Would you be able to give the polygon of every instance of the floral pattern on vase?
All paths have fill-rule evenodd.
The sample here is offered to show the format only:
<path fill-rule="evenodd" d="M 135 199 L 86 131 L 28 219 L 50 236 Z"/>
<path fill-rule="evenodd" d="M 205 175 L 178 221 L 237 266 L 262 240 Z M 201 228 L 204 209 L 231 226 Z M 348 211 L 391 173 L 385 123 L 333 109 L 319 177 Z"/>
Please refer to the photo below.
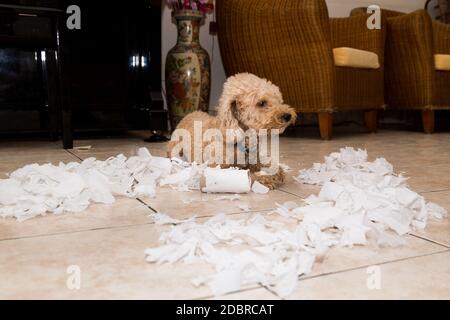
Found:
<path fill-rule="evenodd" d="M 189 10 L 184 10 L 176 13 L 174 17 L 177 22 L 178 34 L 178 40 L 176 46 L 170 50 L 167 56 L 165 69 L 166 77 L 166 91 L 172 129 L 174 129 L 184 116 L 194 111 L 203 111 L 207 112 L 209 104 L 210 86 L 210 62 L 208 53 L 200 46 L 199 39 L 199 33 L 200 23 L 203 17 L 201 13 Z"/>

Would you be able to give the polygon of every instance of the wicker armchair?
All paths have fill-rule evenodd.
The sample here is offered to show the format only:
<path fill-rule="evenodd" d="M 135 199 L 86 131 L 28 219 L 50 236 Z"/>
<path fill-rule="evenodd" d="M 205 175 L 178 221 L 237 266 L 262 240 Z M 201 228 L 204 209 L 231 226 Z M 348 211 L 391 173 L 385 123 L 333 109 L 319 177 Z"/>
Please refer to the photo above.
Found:
<path fill-rule="evenodd" d="M 287 103 L 294 107 L 300 113 L 318 113 L 321 136 L 325 139 L 330 139 L 332 134 L 332 113 L 339 111 L 350 111 L 357 110 L 366 111 L 366 124 L 370 132 L 376 131 L 377 110 L 384 108 L 384 94 L 383 90 L 385 28 L 372 30 L 367 29 L 367 16 L 360 16 L 330 19 L 325 0 L 217 0 L 216 6 L 218 30 L 222 58 L 227 75 L 243 72 L 250 72 L 270 80 L 279 86 Z M 374 52 L 379 56 L 380 68 L 371 69 L 336 67 L 334 63 L 333 50 L 337 47 L 349 47 Z"/>
<path fill-rule="evenodd" d="M 391 109 L 413 109 L 422 111 L 423 128 L 426 133 L 432 133 L 434 129 L 434 110 L 445 109 L 450 109 L 450 71 L 440 71 L 436 70 L 434 58 L 434 54 L 450 54 L 450 26 L 436 21 L 432 21 L 426 10 L 420 10 L 407 14 L 383 9 L 382 15 L 386 16 L 388 29 L 387 34 L 385 62 L 385 92 L 387 106 Z M 352 11 L 351 16 L 359 16 L 365 12 L 365 8 L 357 8 Z"/>

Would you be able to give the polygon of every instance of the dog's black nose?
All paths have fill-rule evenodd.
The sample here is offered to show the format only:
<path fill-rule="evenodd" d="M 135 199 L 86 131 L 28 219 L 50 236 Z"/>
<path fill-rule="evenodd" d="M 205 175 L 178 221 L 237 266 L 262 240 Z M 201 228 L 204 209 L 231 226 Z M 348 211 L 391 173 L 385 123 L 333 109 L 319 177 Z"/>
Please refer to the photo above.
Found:
<path fill-rule="evenodd" d="M 288 113 L 284 113 L 282 116 L 282 120 L 286 122 L 288 122 L 292 119 L 292 115 Z"/>

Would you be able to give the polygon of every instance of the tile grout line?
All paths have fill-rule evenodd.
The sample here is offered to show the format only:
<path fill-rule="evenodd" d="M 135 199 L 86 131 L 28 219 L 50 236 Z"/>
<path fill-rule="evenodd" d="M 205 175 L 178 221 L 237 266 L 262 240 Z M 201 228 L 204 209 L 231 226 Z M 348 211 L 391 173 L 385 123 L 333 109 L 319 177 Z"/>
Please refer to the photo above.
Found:
<path fill-rule="evenodd" d="M 59 232 L 44 234 L 32 235 L 28 236 L 16 237 L 0 239 L 0 242 L 5 241 L 11 241 L 25 239 L 41 238 L 48 237 L 73 234 L 84 232 L 92 232 L 102 230 L 110 230 L 123 229 L 144 226 L 152 225 L 156 225 L 155 222 L 150 222 L 146 223 L 141 223 L 126 225 L 103 227 L 93 228 L 89 229 Z M 267 212 L 273 210 L 273 208 L 269 209 L 264 209 L 256 211 L 250 211 L 232 212 L 225 214 L 233 216 L 241 214 L 246 214 L 246 213 L 250 214 L 261 213 Z M 195 220 L 202 219 L 212 218 L 215 214 L 211 213 L 213 214 L 207 215 L 203 215 L 195 217 Z M 145 203 L 141 202 L 144 205 L 150 209 Z M 159 212 L 151 210 L 155 213 Z"/>
<path fill-rule="evenodd" d="M 430 253 L 414 256 L 397 259 L 372 264 L 364 265 L 358 267 L 350 268 L 332 272 L 325 273 L 317 275 L 301 277 L 300 276 L 299 281 L 302 281 L 331 275 L 344 273 L 347 272 L 359 270 L 375 265 L 388 265 L 386 264 L 401 262 L 418 258 L 421 258 L 444 253 L 450 252 L 450 249 L 449 249 L 445 247 L 445 249 L 438 251 Z"/>
<path fill-rule="evenodd" d="M 84 161 L 84 159 L 83 159 L 71 151 L 67 149 L 65 149 L 66 152 L 75 157 L 81 161 Z"/>
<path fill-rule="evenodd" d="M 438 190 L 425 191 L 417 192 L 422 195 L 424 195 L 434 193 L 443 192 L 450 191 L 450 189 L 442 189 Z"/>
<path fill-rule="evenodd" d="M 156 210 L 148 204 L 139 198 L 136 198 L 136 200 L 148 208 L 152 211 L 154 212 L 152 213 L 158 213 L 158 211 Z"/>
<path fill-rule="evenodd" d="M 119 229 L 123 228 L 124 229 L 132 227 L 136 227 L 149 225 L 153 225 L 155 223 L 153 222 L 148 222 L 150 223 L 134 224 L 118 226 L 102 227 L 101 227 L 89 229 L 60 232 L 50 233 L 46 234 L 34 235 L 19 237 L 0 239 L 0 242 L 7 241 L 24 240 L 37 238 L 54 237 L 54 236 L 67 235 L 75 234 L 83 232 L 90 232 L 102 230 L 112 230 Z"/>
<path fill-rule="evenodd" d="M 351 268 L 320 274 L 311 276 L 299 277 L 298 282 L 306 281 L 307 280 L 339 274 L 359 270 L 375 265 L 387 265 L 387 264 L 400 262 L 417 258 L 420 258 L 448 252 L 450 252 L 450 249 L 446 249 L 439 251 L 435 252 L 416 256 L 403 258 L 399 259 L 382 262 L 374 264 L 360 266 L 358 267 Z M 274 292 L 269 288 L 265 286 L 264 287 L 265 289 L 274 295 L 278 297 L 275 292 Z M 281 298 L 285 301 L 286 299 Z"/>
<path fill-rule="evenodd" d="M 243 292 L 247 292 L 260 289 L 265 289 L 265 287 L 260 284 L 255 285 L 257 286 L 241 289 L 236 291 L 233 291 L 217 297 L 213 295 L 206 296 L 194 298 L 191 299 L 196 300 L 206 300 L 216 298 L 225 297 L 230 295 L 237 294 Z"/>
<path fill-rule="evenodd" d="M 411 169 L 424 168 L 430 168 L 435 166 L 439 166 L 448 165 L 448 163 L 444 162 L 444 159 L 443 162 L 436 163 L 432 164 L 421 165 L 407 166 L 401 168 L 407 170 Z M 402 171 L 404 170 L 400 170 Z"/>
<path fill-rule="evenodd" d="M 275 189 L 282 192 L 283 192 L 283 193 L 291 195 L 297 197 L 295 198 L 299 198 L 301 200 L 305 199 L 299 195 L 296 194 L 292 192 L 282 189 Z"/>
<path fill-rule="evenodd" d="M 424 195 L 434 193 L 450 191 L 450 189 L 444 188 L 446 189 L 440 189 L 425 191 L 415 191 L 411 188 L 409 188 L 413 191 L 421 195 Z M 277 189 L 276 190 L 292 195 L 297 197 L 303 199 L 303 197 L 285 189 L 284 190 L 282 186 L 281 188 Z"/>
<path fill-rule="evenodd" d="M 436 241 L 429 238 L 424 237 L 413 233 L 408 233 L 408 235 L 413 236 L 415 237 L 434 244 L 442 246 L 446 248 L 450 249 L 450 245 L 444 244 L 446 243 Z"/>
<path fill-rule="evenodd" d="M 357 267 L 345 269 L 337 271 L 320 274 L 319 275 L 300 277 L 298 278 L 298 282 L 332 275 L 344 273 L 363 269 L 375 264 L 365 265 Z M 404 258 L 377 263 L 376 265 L 383 265 L 400 262 L 417 258 L 419 258 L 450 252 L 450 249 L 446 249 L 444 250 L 435 252 L 416 256 L 412 257 L 408 257 Z M 234 291 L 222 296 L 222 297 L 226 297 L 228 295 L 237 294 L 242 292 L 246 292 L 260 289 L 260 288 L 264 289 L 274 296 L 274 298 L 280 298 L 279 296 L 268 287 L 261 284 L 257 287 L 247 288 L 242 290 Z M 208 297 L 195 298 L 195 300 L 198 300 L 214 298 L 214 296 L 206 296 Z M 281 298 L 282 300 L 286 299 Z"/>
<path fill-rule="evenodd" d="M 333 272 L 330 272 L 312 276 L 301 277 L 300 276 L 298 280 L 299 284 L 300 282 L 312 279 L 334 275 L 341 274 L 348 272 L 359 270 L 366 268 L 373 265 L 387 265 L 387 264 L 400 262 L 417 258 L 420 258 L 434 255 L 438 254 L 442 254 L 450 251 L 449 248 L 445 250 L 439 251 L 422 255 L 411 257 L 382 262 L 377 264 L 365 265 L 358 267 L 345 269 Z M 262 286 L 269 292 L 277 297 L 278 297 L 271 289 L 265 286 Z M 283 299 L 281 300 L 287 300 L 285 299 L 281 298 Z"/>

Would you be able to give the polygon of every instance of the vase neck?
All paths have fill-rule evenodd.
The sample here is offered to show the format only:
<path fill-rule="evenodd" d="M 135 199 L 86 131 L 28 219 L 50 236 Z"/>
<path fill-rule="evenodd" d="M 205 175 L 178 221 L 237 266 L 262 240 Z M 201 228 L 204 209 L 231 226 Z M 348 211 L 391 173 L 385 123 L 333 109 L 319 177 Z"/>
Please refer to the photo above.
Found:
<path fill-rule="evenodd" d="M 179 18 L 181 19 L 177 19 L 178 36 L 177 45 L 184 45 L 199 44 L 199 37 L 200 19 L 185 19 Z"/>

